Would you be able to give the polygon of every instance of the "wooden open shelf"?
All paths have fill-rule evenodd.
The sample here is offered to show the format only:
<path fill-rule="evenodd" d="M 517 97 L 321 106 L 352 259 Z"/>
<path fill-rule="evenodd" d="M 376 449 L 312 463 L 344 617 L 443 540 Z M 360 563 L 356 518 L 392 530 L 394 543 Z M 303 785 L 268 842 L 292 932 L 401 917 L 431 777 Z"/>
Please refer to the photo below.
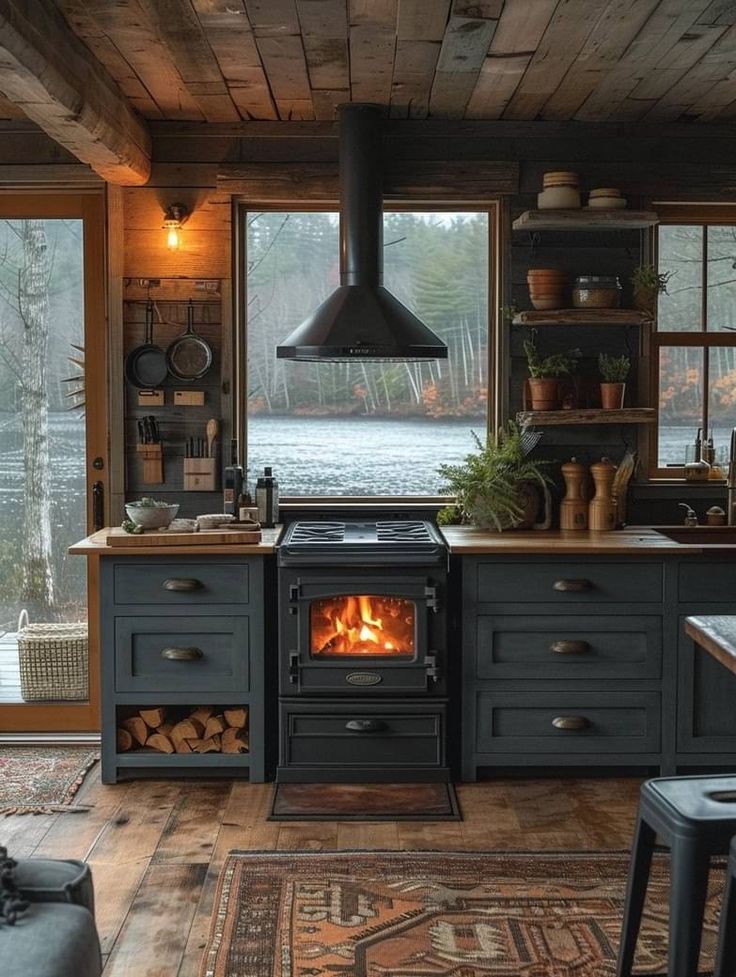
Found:
<path fill-rule="evenodd" d="M 657 412 L 655 408 L 626 408 L 618 410 L 604 410 L 599 408 L 584 409 L 545 411 L 534 411 L 528 410 L 517 413 L 516 418 L 518 424 L 538 426 L 588 425 L 603 424 L 648 424 L 656 422 Z"/>
<path fill-rule="evenodd" d="M 648 314 L 635 309 L 574 309 L 565 309 L 541 311 L 531 310 L 519 312 L 512 320 L 512 325 L 540 326 L 606 325 L 629 326 L 637 326 L 651 324 L 653 320 Z"/>
<path fill-rule="evenodd" d="M 546 230 L 559 230 L 586 229 L 590 230 L 613 229 L 631 229 L 652 227 L 658 223 L 658 215 L 652 211 L 641 211 L 622 209 L 609 210 L 580 208 L 571 210 L 530 210 L 523 213 L 513 222 L 512 229 L 529 231 Z"/>

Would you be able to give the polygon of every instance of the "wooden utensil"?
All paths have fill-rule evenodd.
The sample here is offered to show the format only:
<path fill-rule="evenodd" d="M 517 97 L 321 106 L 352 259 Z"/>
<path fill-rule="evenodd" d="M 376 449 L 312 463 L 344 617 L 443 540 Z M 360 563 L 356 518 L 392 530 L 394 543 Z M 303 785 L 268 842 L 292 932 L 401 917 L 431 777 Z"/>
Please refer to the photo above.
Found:
<path fill-rule="evenodd" d="M 206 432 L 208 449 L 207 454 L 208 458 L 213 458 L 213 448 L 214 442 L 218 435 L 219 431 L 219 426 L 218 422 L 214 417 L 208 420 L 206 427 Z"/>
<path fill-rule="evenodd" d="M 592 465 L 590 470 L 595 484 L 595 494 L 589 505 L 589 527 L 591 531 L 609 531 L 615 529 L 617 505 L 612 492 L 613 482 L 616 472 L 616 467 L 609 459 L 604 457 L 600 462 Z"/>
<path fill-rule="evenodd" d="M 573 457 L 570 461 L 561 466 L 561 471 L 565 481 L 566 493 L 561 503 L 560 514 L 560 529 L 565 530 L 586 530 L 588 525 L 587 468 Z"/>

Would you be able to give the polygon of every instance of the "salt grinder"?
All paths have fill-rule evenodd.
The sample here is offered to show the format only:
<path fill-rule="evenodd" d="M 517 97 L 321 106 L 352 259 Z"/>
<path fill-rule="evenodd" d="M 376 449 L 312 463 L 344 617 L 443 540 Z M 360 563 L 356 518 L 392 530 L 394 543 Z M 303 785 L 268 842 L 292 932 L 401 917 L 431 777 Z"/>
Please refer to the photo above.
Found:
<path fill-rule="evenodd" d="M 568 462 L 564 463 L 561 467 L 561 472 L 565 482 L 566 493 L 561 503 L 560 514 L 560 529 L 565 530 L 585 530 L 588 526 L 588 500 L 587 483 L 588 473 L 587 468 L 574 457 Z"/>
<path fill-rule="evenodd" d="M 616 502 L 612 492 L 614 478 L 617 470 L 615 465 L 609 459 L 604 457 L 601 461 L 592 465 L 590 470 L 595 486 L 595 494 L 589 505 L 589 527 L 591 531 L 610 531 L 616 528 Z"/>

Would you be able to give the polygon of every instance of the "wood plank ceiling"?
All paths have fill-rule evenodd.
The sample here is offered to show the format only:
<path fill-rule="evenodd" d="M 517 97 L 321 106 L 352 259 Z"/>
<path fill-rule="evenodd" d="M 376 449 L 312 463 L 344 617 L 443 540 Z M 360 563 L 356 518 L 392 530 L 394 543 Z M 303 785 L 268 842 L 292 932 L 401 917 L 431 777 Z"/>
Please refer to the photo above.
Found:
<path fill-rule="evenodd" d="M 395 118 L 537 119 L 607 121 L 725 121 L 736 118 L 736 3 L 731 0 L 54 0 L 70 26 L 115 81 L 132 106 L 147 119 L 207 121 L 333 119 L 336 105 L 347 100 L 382 102 Z"/>

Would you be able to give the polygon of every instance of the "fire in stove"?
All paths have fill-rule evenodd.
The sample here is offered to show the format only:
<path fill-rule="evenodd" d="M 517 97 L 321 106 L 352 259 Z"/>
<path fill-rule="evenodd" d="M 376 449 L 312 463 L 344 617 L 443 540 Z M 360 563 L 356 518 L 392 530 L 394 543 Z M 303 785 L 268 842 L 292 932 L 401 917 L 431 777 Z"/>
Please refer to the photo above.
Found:
<path fill-rule="evenodd" d="M 359 656 L 388 657 L 414 657 L 415 605 L 413 601 L 399 598 L 361 595 L 351 595 L 312 601 L 310 614 L 311 626 L 311 648 L 313 657 Z"/>

